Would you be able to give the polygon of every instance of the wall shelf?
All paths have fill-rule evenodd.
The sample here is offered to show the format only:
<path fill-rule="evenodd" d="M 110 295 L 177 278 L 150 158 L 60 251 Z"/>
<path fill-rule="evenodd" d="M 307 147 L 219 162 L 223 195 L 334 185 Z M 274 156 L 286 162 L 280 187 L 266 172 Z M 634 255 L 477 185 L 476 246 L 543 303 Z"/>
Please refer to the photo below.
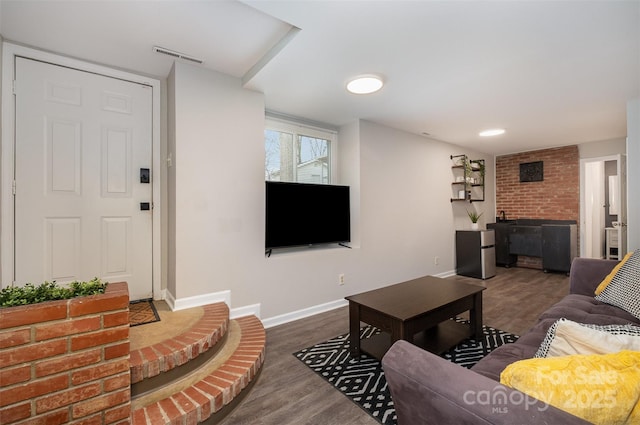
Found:
<path fill-rule="evenodd" d="M 451 183 L 452 189 L 452 193 L 451 202 L 481 202 L 485 200 L 485 159 L 469 159 L 465 153 L 460 155 L 451 155 L 450 158 L 454 163 L 451 167 L 454 181 Z"/>

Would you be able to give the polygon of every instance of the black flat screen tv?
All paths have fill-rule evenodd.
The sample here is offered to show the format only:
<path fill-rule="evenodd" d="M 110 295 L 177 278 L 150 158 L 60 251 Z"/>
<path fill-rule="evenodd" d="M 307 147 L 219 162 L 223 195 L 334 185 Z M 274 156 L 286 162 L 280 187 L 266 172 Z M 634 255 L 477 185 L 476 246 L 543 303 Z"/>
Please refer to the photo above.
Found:
<path fill-rule="evenodd" d="M 349 187 L 336 185 L 280 182 L 266 181 L 265 248 L 269 249 L 331 243 L 345 243 L 350 241 L 350 216 Z"/>

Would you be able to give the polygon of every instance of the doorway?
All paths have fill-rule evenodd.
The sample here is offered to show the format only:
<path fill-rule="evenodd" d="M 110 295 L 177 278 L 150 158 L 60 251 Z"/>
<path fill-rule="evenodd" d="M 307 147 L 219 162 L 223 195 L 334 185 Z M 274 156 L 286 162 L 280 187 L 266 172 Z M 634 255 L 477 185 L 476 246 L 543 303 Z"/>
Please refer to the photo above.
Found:
<path fill-rule="evenodd" d="M 620 259 L 626 250 L 626 157 L 622 155 L 614 155 L 605 157 L 582 159 L 580 170 L 581 198 L 580 207 L 580 251 L 582 257 L 596 258 Z"/>
<path fill-rule="evenodd" d="M 55 280 L 62 283 L 74 280 L 88 280 L 96 276 L 110 282 L 127 281 L 131 299 L 161 297 L 159 180 L 152 171 L 159 170 L 159 81 L 10 44 L 5 42 L 3 56 L 3 87 L 16 87 L 3 90 L 2 195 L 2 286 Z"/>

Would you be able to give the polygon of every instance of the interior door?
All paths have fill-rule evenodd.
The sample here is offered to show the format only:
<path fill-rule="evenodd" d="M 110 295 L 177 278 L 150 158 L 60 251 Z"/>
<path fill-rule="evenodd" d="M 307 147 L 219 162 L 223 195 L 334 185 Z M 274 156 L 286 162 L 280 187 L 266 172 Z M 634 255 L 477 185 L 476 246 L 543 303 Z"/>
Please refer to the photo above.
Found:
<path fill-rule="evenodd" d="M 581 256 L 591 258 L 603 258 L 605 220 L 604 219 L 604 205 L 605 201 L 604 196 L 604 161 L 585 162 L 585 188 L 583 200 L 584 204 L 584 232 L 585 236 L 584 245 L 585 249 Z"/>
<path fill-rule="evenodd" d="M 148 86 L 24 58 L 16 58 L 15 221 L 15 280 L 18 285 L 28 282 L 88 280 L 96 276 L 111 282 L 127 281 L 131 299 L 152 298 L 152 214 L 142 203 L 152 206 L 152 179 L 141 175 L 152 166 L 152 89 Z"/>

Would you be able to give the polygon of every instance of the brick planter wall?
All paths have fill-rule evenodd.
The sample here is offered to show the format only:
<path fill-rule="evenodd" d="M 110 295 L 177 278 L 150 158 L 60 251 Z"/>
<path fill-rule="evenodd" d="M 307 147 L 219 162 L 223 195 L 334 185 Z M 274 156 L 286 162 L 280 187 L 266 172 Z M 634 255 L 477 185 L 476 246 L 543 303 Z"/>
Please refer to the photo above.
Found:
<path fill-rule="evenodd" d="M 541 219 L 575 220 L 579 222 L 580 163 L 578 146 L 573 146 L 541 150 L 496 157 L 496 217 L 503 209 L 508 219 L 526 218 Z M 543 161 L 543 174 L 544 180 L 539 182 L 519 182 L 520 163 Z M 520 256 L 518 260 L 518 266 L 537 268 L 542 268 L 542 262 L 540 258 L 536 258 Z"/>
<path fill-rule="evenodd" d="M 0 424 L 43 424 L 52 425 L 65 423 L 78 424 L 130 424 L 130 396 L 129 345 L 129 299 L 127 283 L 109 283 L 105 294 L 23 306 L 0 309 Z"/>

